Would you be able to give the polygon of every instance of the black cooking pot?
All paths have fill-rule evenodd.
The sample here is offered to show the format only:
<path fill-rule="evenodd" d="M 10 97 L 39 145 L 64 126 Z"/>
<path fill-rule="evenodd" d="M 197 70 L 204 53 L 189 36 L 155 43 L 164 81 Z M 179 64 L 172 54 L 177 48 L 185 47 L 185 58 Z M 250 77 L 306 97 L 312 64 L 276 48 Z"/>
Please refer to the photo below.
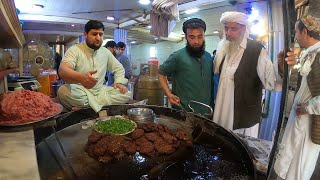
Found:
<path fill-rule="evenodd" d="M 113 105 L 104 107 L 109 116 L 126 114 L 128 109 L 136 107 L 144 107 L 152 109 L 156 115 L 155 122 L 167 125 L 170 129 L 181 128 L 194 137 L 194 144 L 192 148 L 181 147 L 174 153 L 170 155 L 151 157 L 136 153 L 134 156 L 120 160 L 113 160 L 107 164 L 103 164 L 88 156 L 84 149 L 87 140 L 93 129 L 82 129 L 83 121 L 98 118 L 98 115 L 91 109 L 84 109 L 67 114 L 63 114 L 57 118 L 57 127 L 58 131 L 39 143 L 36 148 L 41 179 L 115 179 L 119 180 L 128 179 L 197 179 L 256 179 L 256 171 L 250 156 L 247 151 L 235 135 L 219 126 L 207 119 L 198 115 L 193 115 L 193 120 L 197 122 L 201 122 L 201 126 L 194 127 L 187 122 L 183 112 L 165 107 L 153 106 L 117 105 Z"/>

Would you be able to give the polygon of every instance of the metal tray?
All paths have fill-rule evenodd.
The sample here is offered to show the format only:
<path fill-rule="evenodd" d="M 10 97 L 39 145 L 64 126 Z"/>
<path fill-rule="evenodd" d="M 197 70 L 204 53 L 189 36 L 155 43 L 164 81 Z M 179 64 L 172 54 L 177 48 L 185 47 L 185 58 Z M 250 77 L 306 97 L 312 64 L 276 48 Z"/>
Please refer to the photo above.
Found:
<path fill-rule="evenodd" d="M 50 120 L 54 117 L 60 114 L 63 110 L 63 106 L 61 104 L 57 103 L 55 104 L 58 105 L 60 109 L 57 113 L 48 117 L 36 120 L 36 121 L 21 123 L 11 124 L 13 123 L 5 124 L 6 123 L 1 123 L 1 120 L 0 123 L 0 128 L 1 126 L 4 127 L 21 127 L 32 126 L 37 124 L 41 122 L 44 122 Z"/>

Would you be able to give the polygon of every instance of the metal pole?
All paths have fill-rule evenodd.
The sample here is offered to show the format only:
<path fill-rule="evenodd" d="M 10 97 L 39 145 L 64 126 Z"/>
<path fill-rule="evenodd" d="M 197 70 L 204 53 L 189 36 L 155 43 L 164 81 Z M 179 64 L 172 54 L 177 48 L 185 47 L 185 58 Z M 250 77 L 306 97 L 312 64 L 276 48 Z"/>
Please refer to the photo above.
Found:
<path fill-rule="evenodd" d="M 280 136 L 285 127 L 283 127 L 284 121 L 283 122 L 284 116 L 284 109 L 286 105 L 287 94 L 289 75 L 289 71 L 288 66 L 284 60 L 284 70 L 283 81 L 282 94 L 280 107 L 280 111 L 278 123 L 276 133 L 274 140 L 274 144 L 270 154 L 270 159 L 268 167 L 267 177 L 269 177 L 275 161 L 275 157 L 276 151 L 278 148 L 278 144 Z M 283 15 L 284 29 L 284 51 L 287 52 L 290 50 L 290 47 L 293 47 L 294 37 L 294 29 L 296 20 L 296 16 L 294 2 L 293 0 L 282 0 Z"/>

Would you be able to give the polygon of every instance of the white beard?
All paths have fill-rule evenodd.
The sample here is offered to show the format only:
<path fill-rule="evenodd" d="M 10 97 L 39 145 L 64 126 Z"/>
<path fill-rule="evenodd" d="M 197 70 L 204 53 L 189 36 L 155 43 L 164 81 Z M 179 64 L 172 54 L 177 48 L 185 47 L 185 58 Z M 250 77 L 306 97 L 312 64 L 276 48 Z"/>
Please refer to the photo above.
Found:
<path fill-rule="evenodd" d="M 240 43 L 238 42 L 232 42 L 227 40 L 225 44 L 225 48 L 224 46 L 226 52 L 230 52 L 228 53 L 230 57 L 231 56 L 235 54 L 238 50 L 239 46 L 240 48 Z"/>
<path fill-rule="evenodd" d="M 218 46 L 217 51 L 214 62 L 214 73 L 217 74 L 219 73 L 219 68 L 224 57 L 227 55 L 230 57 L 231 56 L 237 52 L 240 45 L 241 41 L 236 41 L 232 42 L 228 40 L 224 37 L 219 43 Z M 242 37 L 241 40 L 243 39 Z"/>

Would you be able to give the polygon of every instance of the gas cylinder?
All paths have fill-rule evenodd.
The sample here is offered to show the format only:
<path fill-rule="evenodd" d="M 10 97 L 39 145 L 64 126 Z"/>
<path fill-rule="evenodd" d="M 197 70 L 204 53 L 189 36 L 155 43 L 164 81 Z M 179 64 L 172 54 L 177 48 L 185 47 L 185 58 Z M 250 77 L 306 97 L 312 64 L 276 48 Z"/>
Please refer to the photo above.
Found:
<path fill-rule="evenodd" d="M 154 105 L 163 106 L 164 104 L 164 93 L 160 85 L 160 83 L 157 74 L 158 64 L 149 63 L 147 64 L 141 64 L 140 69 L 140 74 L 137 79 L 134 86 L 134 94 L 133 96 L 134 100 L 139 100 L 139 101 L 143 100 L 148 99 L 147 104 L 150 105 Z"/>

